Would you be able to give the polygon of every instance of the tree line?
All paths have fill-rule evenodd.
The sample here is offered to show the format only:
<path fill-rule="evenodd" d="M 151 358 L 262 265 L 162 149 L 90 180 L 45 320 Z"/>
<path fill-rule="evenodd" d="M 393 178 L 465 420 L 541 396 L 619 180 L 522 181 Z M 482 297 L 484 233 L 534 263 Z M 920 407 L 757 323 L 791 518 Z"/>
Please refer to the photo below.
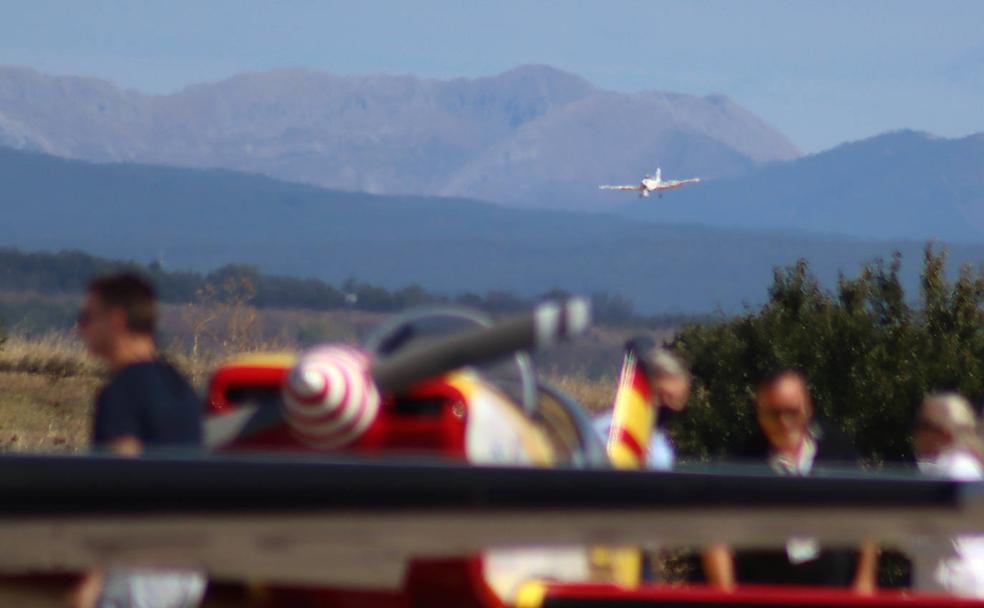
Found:
<path fill-rule="evenodd" d="M 497 315 L 524 311 L 541 299 L 568 296 L 564 290 L 552 290 L 535 297 L 528 297 L 502 290 L 494 290 L 483 294 L 465 293 L 453 296 L 432 293 L 417 285 L 391 289 L 351 278 L 337 287 L 321 280 L 267 274 L 252 266 L 235 264 L 227 265 L 208 273 L 167 270 L 157 261 L 146 264 L 102 258 L 78 251 L 44 252 L 27 252 L 0 248 L 0 292 L 48 295 L 81 294 L 92 277 L 117 272 L 135 272 L 148 278 L 155 286 L 162 302 L 184 303 L 197 301 L 203 291 L 213 291 L 220 300 L 229 295 L 220 286 L 248 282 L 253 288 L 251 304 L 259 308 L 326 310 L 350 309 L 377 312 L 393 312 L 424 304 L 455 304 L 479 309 Z M 616 294 L 600 292 L 591 295 L 595 319 L 602 324 L 644 325 L 658 327 L 676 326 L 696 318 L 691 315 L 669 315 L 647 316 L 637 313 L 629 299 Z M 23 307 L 7 307 L 8 324 L 13 323 L 11 312 L 21 311 Z"/>

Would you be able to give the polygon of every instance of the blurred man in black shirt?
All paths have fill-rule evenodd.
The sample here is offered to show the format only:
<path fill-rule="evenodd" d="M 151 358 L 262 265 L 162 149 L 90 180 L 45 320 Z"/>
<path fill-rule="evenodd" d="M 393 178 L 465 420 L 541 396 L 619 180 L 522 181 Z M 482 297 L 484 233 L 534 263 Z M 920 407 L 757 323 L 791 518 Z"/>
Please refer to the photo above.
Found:
<path fill-rule="evenodd" d="M 97 397 L 93 425 L 93 444 L 97 449 L 123 456 L 138 456 L 146 451 L 164 448 L 197 449 L 202 441 L 201 404 L 193 389 L 177 371 L 159 358 L 154 337 L 156 326 L 156 306 L 154 292 L 148 283 L 135 275 L 123 274 L 96 279 L 89 286 L 85 302 L 78 319 L 78 330 L 89 352 L 105 363 L 112 376 Z M 196 572 L 143 570 L 111 570 L 105 574 L 92 572 L 82 581 L 71 598 L 72 605 L 80 608 L 136 606 L 182 608 L 198 605 L 204 590 L 205 578 Z"/>
<path fill-rule="evenodd" d="M 113 377 L 97 397 L 93 428 L 93 442 L 97 448 L 125 455 L 136 455 L 148 448 L 176 447 L 195 447 L 201 444 L 201 405 L 194 391 L 174 368 L 159 359 L 154 338 L 156 319 L 156 305 L 152 288 L 140 278 L 132 275 L 116 275 L 92 281 L 78 321 L 79 332 L 89 351 L 107 365 Z"/>

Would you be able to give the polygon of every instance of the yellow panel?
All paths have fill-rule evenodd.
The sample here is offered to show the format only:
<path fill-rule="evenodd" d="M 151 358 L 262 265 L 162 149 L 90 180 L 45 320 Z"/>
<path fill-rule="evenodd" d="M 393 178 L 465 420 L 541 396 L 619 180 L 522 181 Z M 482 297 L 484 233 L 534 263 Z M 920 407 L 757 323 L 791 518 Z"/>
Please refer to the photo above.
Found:
<path fill-rule="evenodd" d="M 288 368 L 293 366 L 297 359 L 297 354 L 292 352 L 256 352 L 237 355 L 223 362 L 222 367 L 245 366 L 260 367 L 283 368 Z"/>

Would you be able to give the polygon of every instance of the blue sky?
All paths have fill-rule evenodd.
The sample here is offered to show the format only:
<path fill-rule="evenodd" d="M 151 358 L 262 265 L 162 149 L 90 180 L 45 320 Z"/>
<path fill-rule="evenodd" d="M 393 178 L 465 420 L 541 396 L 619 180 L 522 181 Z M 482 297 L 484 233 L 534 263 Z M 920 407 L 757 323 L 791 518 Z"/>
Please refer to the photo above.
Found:
<path fill-rule="evenodd" d="M 171 92 L 189 83 L 223 78 L 239 71 L 302 66 L 344 74 L 387 73 L 442 77 L 490 75 L 527 63 L 544 63 L 582 75 L 599 86 L 619 91 L 666 90 L 697 94 L 724 93 L 755 112 L 809 152 L 896 128 L 915 128 L 953 137 L 984 130 L 984 1 L 777 1 L 769 0 L 660 2 L 656 1 L 495 1 L 483 2 L 415 0 L 385 2 L 366 0 L 331 1 L 175 0 L 152 2 L 84 0 L 0 0 L 0 63 L 31 66 L 49 73 L 94 75 L 149 92 Z"/>

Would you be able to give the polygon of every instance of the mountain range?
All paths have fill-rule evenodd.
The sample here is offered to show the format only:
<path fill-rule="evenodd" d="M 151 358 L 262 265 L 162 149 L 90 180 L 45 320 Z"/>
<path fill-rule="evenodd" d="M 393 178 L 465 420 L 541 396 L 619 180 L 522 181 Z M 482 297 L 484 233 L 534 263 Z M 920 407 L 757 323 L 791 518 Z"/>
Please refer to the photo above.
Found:
<path fill-rule="evenodd" d="M 105 257 L 163 261 L 164 267 L 208 271 L 229 263 L 248 263 L 274 274 L 321 278 L 337 285 L 350 277 L 392 288 L 418 284 L 434 292 L 456 294 L 504 289 L 530 296 L 556 287 L 579 293 L 603 291 L 629 297 L 643 313 L 736 311 L 764 300 L 774 267 L 807 258 L 821 279 L 832 286 L 840 272 L 854 274 L 862 262 L 900 250 L 905 257 L 904 276 L 909 286 L 916 286 L 923 243 L 916 241 L 870 241 L 789 231 L 771 231 L 654 223 L 605 214 L 519 209 L 462 199 L 409 196 L 385 196 L 335 191 L 225 170 L 203 170 L 128 164 L 90 163 L 0 147 L 0 245 L 33 250 L 79 249 Z M 954 263 L 975 262 L 984 258 L 984 245 L 955 245 L 950 252 Z"/>
<path fill-rule="evenodd" d="M 984 258 L 984 133 L 952 140 L 914 131 L 896 131 L 803 157 L 786 138 L 727 98 L 654 92 L 622 94 L 600 90 L 581 78 L 544 66 L 525 66 L 494 77 L 443 81 L 394 76 L 344 77 L 304 69 L 251 73 L 165 95 L 147 95 L 95 79 L 47 76 L 26 68 L 0 68 L 0 147 L 0 245 L 44 250 L 77 248 L 110 258 L 162 259 L 176 267 L 207 271 L 228 263 L 252 263 L 271 273 L 318 277 L 336 283 L 352 277 L 393 288 L 415 283 L 443 293 L 507 289 L 529 296 L 554 287 L 581 292 L 606 291 L 630 297 L 643 312 L 704 312 L 717 308 L 733 311 L 762 300 L 773 268 L 806 257 L 828 284 L 868 259 L 898 250 L 914 260 L 926 239 L 950 243 L 955 261 L 978 263 Z M 665 178 L 701 176 L 704 181 L 658 198 L 636 199 L 632 194 L 597 191 L 598 183 L 632 183 L 659 162 Z M 913 286 L 918 264 L 908 264 L 905 275 Z"/>
<path fill-rule="evenodd" d="M 738 176 L 770 162 L 796 158 L 800 153 L 788 139 L 736 103 L 719 94 L 705 97 L 659 92 L 627 94 L 601 90 L 580 77 L 545 66 L 524 66 L 493 77 L 439 81 L 406 76 L 340 76 L 318 71 L 290 69 L 240 74 L 222 81 L 191 86 L 170 95 L 151 95 L 119 88 L 106 81 L 70 76 L 48 76 L 28 68 L 0 67 L 0 145 L 82 160 L 145 163 L 204 168 L 227 168 L 337 189 L 383 194 L 412 194 L 475 198 L 526 207 L 603 210 L 613 202 L 596 188 L 597 184 L 636 178 L 660 164 L 674 172 L 712 178 Z"/>

